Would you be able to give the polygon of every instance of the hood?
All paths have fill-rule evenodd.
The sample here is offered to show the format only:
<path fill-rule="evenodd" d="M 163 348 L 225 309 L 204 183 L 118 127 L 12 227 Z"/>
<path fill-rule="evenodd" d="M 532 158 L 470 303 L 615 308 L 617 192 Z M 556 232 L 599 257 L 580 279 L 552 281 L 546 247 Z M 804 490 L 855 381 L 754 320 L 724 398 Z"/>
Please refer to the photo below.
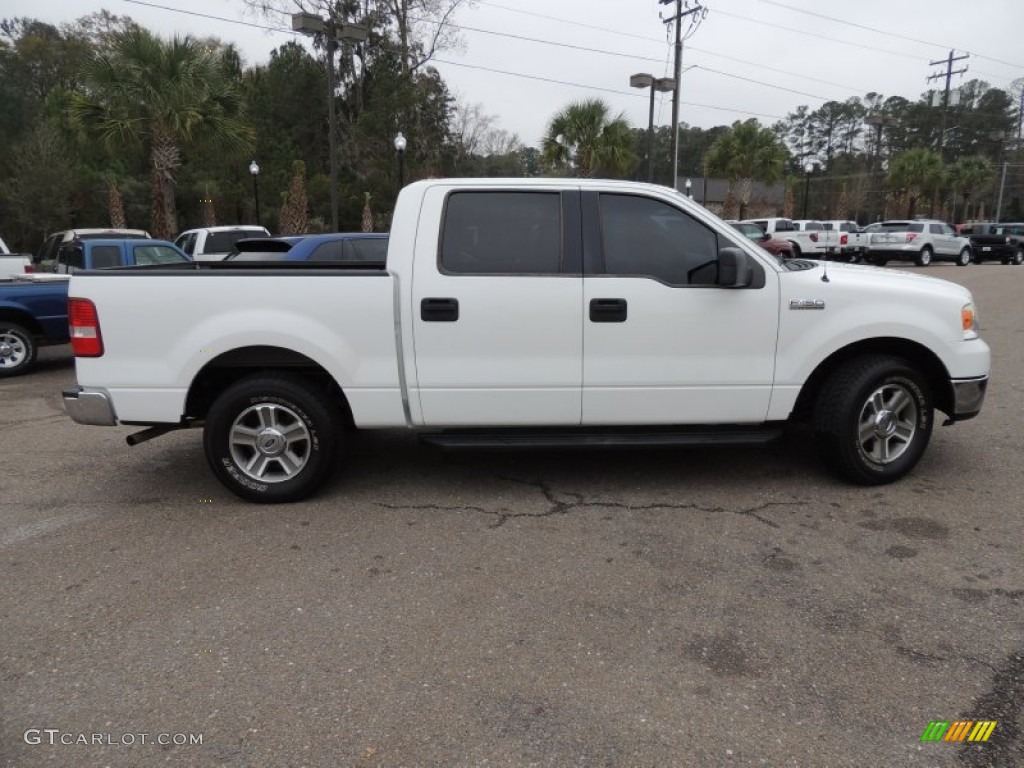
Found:
<path fill-rule="evenodd" d="M 925 294 L 936 296 L 944 295 L 965 303 L 972 300 L 970 291 L 961 285 L 941 278 L 895 269 L 866 265 L 860 265 L 838 262 L 827 262 L 827 272 L 830 288 L 844 290 L 861 288 L 879 293 L 890 292 Z M 803 260 L 815 265 L 813 268 L 789 273 L 783 272 L 784 277 L 793 277 L 804 289 L 813 283 L 821 285 L 824 262 Z"/>

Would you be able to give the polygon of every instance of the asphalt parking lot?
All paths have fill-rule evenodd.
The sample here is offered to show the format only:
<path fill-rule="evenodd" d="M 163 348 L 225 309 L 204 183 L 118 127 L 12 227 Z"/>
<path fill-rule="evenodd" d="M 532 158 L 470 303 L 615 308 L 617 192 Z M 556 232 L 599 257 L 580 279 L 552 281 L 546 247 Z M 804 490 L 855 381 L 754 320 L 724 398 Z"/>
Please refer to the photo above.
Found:
<path fill-rule="evenodd" d="M 935 432 L 928 453 L 912 476 L 891 487 L 844 486 L 818 467 L 812 446 L 796 437 L 764 448 L 651 452 L 469 454 L 439 452 L 401 431 L 359 435 L 330 488 L 308 503 L 274 507 L 248 505 L 224 491 L 206 468 L 199 432 L 177 433 L 129 449 L 123 438 L 132 430 L 75 426 L 61 411 L 59 391 L 75 381 L 69 349 L 47 349 L 37 373 L 0 382 L 0 428 L 4 459 L 0 482 L 0 766 L 985 766 L 1024 766 L 1024 508 L 1020 486 L 1024 440 L 1024 267 L 940 265 L 925 270 L 971 287 L 980 306 L 983 335 L 995 352 L 993 378 L 981 417 Z M 930 721 L 997 721 L 985 744 L 921 743 Z"/>

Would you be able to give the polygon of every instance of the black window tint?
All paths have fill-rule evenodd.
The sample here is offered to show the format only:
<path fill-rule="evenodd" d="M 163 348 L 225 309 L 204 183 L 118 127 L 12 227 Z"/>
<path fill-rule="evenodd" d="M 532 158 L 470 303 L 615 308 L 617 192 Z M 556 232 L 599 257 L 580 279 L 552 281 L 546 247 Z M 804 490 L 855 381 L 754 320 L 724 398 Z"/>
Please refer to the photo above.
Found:
<path fill-rule="evenodd" d="M 235 250 L 235 244 L 238 240 L 248 238 L 265 236 L 262 231 L 236 231 L 214 232 L 208 233 L 204 247 L 204 253 L 228 253 Z"/>
<path fill-rule="evenodd" d="M 386 261 L 388 243 L 388 239 L 384 238 L 367 238 L 349 241 L 354 253 L 354 258 L 359 261 L 368 261 L 381 262 Z"/>
<path fill-rule="evenodd" d="M 924 232 L 924 225 L 921 223 L 911 223 L 908 228 L 908 231 L 922 233 L 920 232 Z"/>
<path fill-rule="evenodd" d="M 58 252 L 58 263 L 66 266 L 70 269 L 82 269 L 84 266 L 84 258 L 83 251 L 81 246 L 74 245 L 74 246 L 61 247 Z"/>
<path fill-rule="evenodd" d="M 111 267 L 120 266 L 121 262 L 121 250 L 118 246 L 110 245 L 98 245 L 93 247 L 91 251 L 92 261 L 92 268 L 98 269 Z"/>
<path fill-rule="evenodd" d="M 672 285 L 715 284 L 717 277 L 718 242 L 715 233 L 678 209 L 654 199 L 627 195 L 601 194 L 601 214 L 605 269 L 610 274 L 648 276 Z"/>
<path fill-rule="evenodd" d="M 441 266 L 446 271 L 459 274 L 556 274 L 560 272 L 561 254 L 561 205 L 559 193 L 539 192 L 457 192 L 450 195 L 447 201 L 441 247 Z"/>
<path fill-rule="evenodd" d="M 819 222 L 807 222 L 803 227 L 808 231 L 822 231 L 824 226 Z"/>
<path fill-rule="evenodd" d="M 340 261 L 344 259 L 344 240 L 336 240 L 322 243 L 314 249 L 308 258 L 309 261 Z"/>

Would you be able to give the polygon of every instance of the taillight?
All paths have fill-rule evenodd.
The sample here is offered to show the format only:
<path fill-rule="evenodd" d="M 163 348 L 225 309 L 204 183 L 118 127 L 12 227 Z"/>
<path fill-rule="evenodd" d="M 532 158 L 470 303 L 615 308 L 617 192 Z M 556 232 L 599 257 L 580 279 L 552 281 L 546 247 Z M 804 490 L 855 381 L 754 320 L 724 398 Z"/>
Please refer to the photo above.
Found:
<path fill-rule="evenodd" d="M 76 357 L 97 357 L 102 356 L 104 352 L 97 311 L 95 306 L 90 300 L 78 298 L 69 298 L 68 305 L 69 326 L 72 347 Z"/>
<path fill-rule="evenodd" d="M 840 240 L 840 244 L 843 245 L 847 245 L 848 243 L 848 235 L 846 234 L 842 234 Z"/>
<path fill-rule="evenodd" d="M 917 235 L 916 233 L 908 233 L 910 232 L 906 233 L 906 242 L 909 243 L 916 239 Z"/>
<path fill-rule="evenodd" d="M 30 264 L 26 264 L 24 267 L 24 273 L 35 273 L 35 270 L 36 271 L 34 266 Z"/>
<path fill-rule="evenodd" d="M 810 234 L 810 240 L 815 243 L 818 242 L 818 237 L 817 233 L 813 232 L 811 233 Z"/>

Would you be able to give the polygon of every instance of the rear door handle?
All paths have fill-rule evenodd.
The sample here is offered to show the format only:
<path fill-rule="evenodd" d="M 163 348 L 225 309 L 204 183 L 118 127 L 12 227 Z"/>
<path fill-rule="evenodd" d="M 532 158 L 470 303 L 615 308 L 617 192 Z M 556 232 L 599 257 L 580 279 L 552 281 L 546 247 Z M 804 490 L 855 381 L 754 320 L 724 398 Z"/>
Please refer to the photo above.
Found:
<path fill-rule="evenodd" d="M 454 298 L 425 298 L 421 300 L 421 320 L 425 322 L 456 322 L 459 318 L 459 307 L 458 300 Z"/>
<path fill-rule="evenodd" d="M 619 298 L 596 298 L 590 300 L 589 309 L 589 318 L 591 322 L 600 323 L 612 323 L 625 322 L 627 318 L 627 300 Z"/>

